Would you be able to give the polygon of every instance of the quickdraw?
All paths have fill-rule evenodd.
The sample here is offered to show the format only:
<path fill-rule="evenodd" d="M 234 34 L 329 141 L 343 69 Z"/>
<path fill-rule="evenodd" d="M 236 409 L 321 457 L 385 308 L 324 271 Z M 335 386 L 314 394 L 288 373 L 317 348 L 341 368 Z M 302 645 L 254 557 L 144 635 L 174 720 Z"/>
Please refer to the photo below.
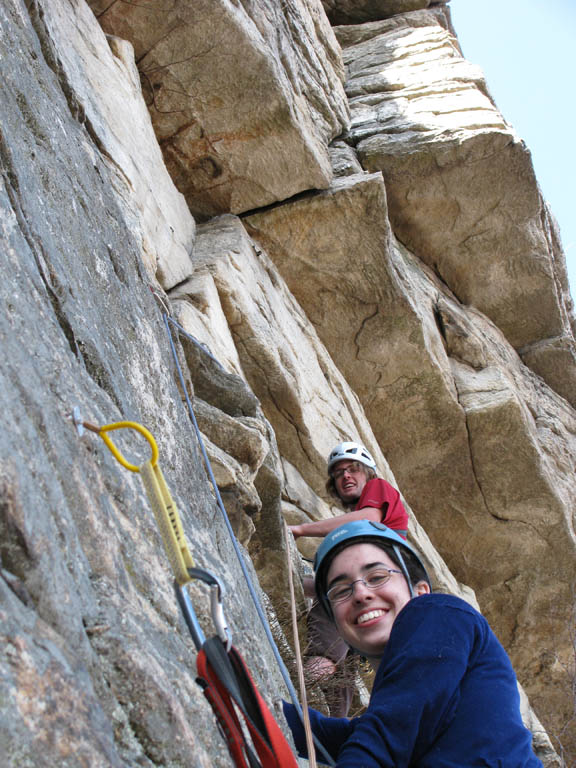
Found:
<path fill-rule="evenodd" d="M 212 638 L 206 639 L 199 625 L 187 591 L 175 584 L 176 596 L 198 651 L 197 663 L 197 680 L 213 710 L 222 734 L 226 740 L 231 757 L 239 768 L 297 768 L 297 762 L 283 734 L 259 692 L 240 653 L 232 646 L 230 637 L 217 595 L 221 596 L 223 590 L 216 577 L 206 571 L 192 568 L 190 575 L 203 581 L 212 588 L 212 618 L 218 634 Z M 249 742 L 242 727 L 238 712 L 243 718 L 253 746 Z"/>
<path fill-rule="evenodd" d="M 86 429 L 99 435 L 120 464 L 130 471 L 139 472 L 162 537 L 163 544 L 175 577 L 174 588 L 176 597 L 197 650 L 197 681 L 214 712 L 221 732 L 225 739 L 231 756 L 237 768 L 297 768 L 298 764 L 292 750 L 258 690 L 240 653 L 233 647 L 231 633 L 226 621 L 222 604 L 224 589 L 220 581 L 209 571 L 196 567 L 186 541 L 178 510 L 172 498 L 158 463 L 159 452 L 153 436 L 146 428 L 136 422 L 124 421 L 98 427 L 81 420 L 78 409 L 74 408 L 72 418 L 79 435 Z M 128 462 L 107 433 L 122 428 L 134 429 L 145 437 L 152 450 L 151 458 L 140 467 Z M 201 628 L 185 585 L 196 579 L 210 586 L 211 617 L 217 634 L 207 640 Z M 241 724 L 239 713 L 245 722 L 245 729 Z"/>

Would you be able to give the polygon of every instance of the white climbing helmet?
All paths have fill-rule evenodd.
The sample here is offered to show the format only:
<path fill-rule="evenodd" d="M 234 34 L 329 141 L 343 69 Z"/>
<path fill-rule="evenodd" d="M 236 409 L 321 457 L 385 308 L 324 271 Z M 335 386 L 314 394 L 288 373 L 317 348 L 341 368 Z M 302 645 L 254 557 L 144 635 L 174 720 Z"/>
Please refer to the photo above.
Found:
<path fill-rule="evenodd" d="M 344 460 L 350 460 L 359 462 L 367 466 L 372 469 L 376 469 L 376 463 L 365 447 L 358 443 L 349 441 L 338 444 L 331 452 L 328 458 L 328 472 L 335 463 Z"/>

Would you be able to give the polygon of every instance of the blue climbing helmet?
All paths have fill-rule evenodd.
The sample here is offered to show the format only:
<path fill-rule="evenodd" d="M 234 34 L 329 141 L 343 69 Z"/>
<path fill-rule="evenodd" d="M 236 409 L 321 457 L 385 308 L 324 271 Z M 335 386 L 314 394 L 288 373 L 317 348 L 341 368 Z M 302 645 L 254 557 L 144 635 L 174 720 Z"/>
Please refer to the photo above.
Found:
<path fill-rule="evenodd" d="M 408 561 L 416 564 L 422 572 L 423 580 L 430 582 L 426 569 L 418 553 L 395 531 L 382 523 L 365 520 L 346 523 L 335 529 L 326 536 L 317 550 L 314 561 L 315 581 L 315 589 L 318 600 L 329 617 L 333 617 L 332 609 L 326 593 L 326 583 L 328 571 L 332 561 L 337 554 L 351 544 L 370 543 L 377 545 L 387 544 L 394 553 L 410 590 L 411 597 L 415 596 L 409 572 Z"/>

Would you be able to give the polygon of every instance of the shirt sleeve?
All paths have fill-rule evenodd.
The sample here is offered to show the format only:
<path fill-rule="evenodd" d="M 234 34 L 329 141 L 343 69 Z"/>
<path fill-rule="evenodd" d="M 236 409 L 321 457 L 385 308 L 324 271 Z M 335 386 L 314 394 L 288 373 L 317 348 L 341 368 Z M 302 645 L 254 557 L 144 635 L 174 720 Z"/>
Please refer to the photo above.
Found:
<path fill-rule="evenodd" d="M 337 768 L 402 768 L 418 764 L 419 757 L 426 752 L 452 717 L 460 699 L 460 684 L 465 674 L 482 626 L 471 612 L 441 608 L 423 596 L 410 601 L 398 616 L 375 679 L 370 705 L 366 713 L 353 721 L 353 731 L 339 754 Z"/>
<path fill-rule="evenodd" d="M 333 718 L 325 716 L 316 710 L 308 708 L 312 731 L 328 753 L 336 760 L 342 746 L 352 731 L 352 721 L 347 718 Z M 284 714 L 291 731 L 298 754 L 303 757 L 308 757 L 304 726 L 293 704 L 283 701 L 283 708 Z M 321 755 L 317 753 L 317 759 L 322 760 Z"/>
<path fill-rule="evenodd" d="M 364 507 L 371 507 L 381 509 L 383 513 L 381 521 L 391 528 L 398 531 L 405 532 L 408 530 L 408 516 L 403 504 L 399 491 L 382 478 L 375 478 L 367 482 L 357 503 L 355 508 L 360 509 Z"/>

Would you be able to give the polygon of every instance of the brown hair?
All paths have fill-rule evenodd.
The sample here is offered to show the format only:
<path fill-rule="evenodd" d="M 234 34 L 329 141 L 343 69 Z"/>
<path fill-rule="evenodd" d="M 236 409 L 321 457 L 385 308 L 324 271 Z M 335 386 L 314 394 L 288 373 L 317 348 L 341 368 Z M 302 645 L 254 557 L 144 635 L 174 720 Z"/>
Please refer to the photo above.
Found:
<path fill-rule="evenodd" d="M 345 507 L 351 506 L 356 502 L 351 502 L 348 504 L 344 504 L 341 499 L 336 490 L 334 478 L 333 478 L 330 473 L 325 485 L 326 491 L 333 497 L 339 500 Z M 363 470 L 368 481 L 377 477 L 375 470 L 365 465 L 361 462 L 357 462 Z"/>

